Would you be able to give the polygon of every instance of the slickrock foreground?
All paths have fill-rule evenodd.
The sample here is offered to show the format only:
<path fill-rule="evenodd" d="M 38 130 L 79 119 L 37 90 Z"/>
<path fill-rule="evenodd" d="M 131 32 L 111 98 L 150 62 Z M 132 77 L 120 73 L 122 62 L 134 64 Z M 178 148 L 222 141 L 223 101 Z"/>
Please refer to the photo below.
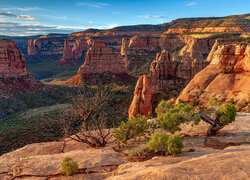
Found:
<path fill-rule="evenodd" d="M 109 144 L 106 148 L 93 149 L 84 144 L 71 141 L 67 142 L 63 154 L 62 151 L 63 142 L 55 142 L 41 143 L 28 145 L 15 151 L 5 154 L 0 157 L 0 179 L 10 180 L 8 179 L 44 180 L 51 179 L 55 180 L 64 179 L 93 179 L 97 180 L 106 179 L 148 179 L 204 179 L 208 180 L 219 179 L 249 179 L 250 175 L 249 169 L 250 165 L 250 114 L 237 115 L 236 121 L 222 129 L 216 137 L 205 138 L 205 136 L 208 125 L 202 122 L 199 126 L 184 125 L 180 134 L 183 138 L 184 146 L 183 153 L 177 157 L 167 156 L 157 156 L 150 160 L 142 162 L 129 162 L 123 153 L 116 152 L 110 147 L 114 144 Z M 80 172 L 68 177 L 61 175 L 61 163 L 65 157 L 70 157 L 79 164 Z M 225 149 L 221 150 L 212 148 L 206 146 L 217 146 L 220 145 Z M 145 143 L 142 139 L 142 141 L 137 141 L 133 146 Z M 187 152 L 191 148 L 195 148 L 195 152 Z M 206 138 L 206 144 L 203 143 Z M 233 146 L 228 146 L 229 143 Z"/>

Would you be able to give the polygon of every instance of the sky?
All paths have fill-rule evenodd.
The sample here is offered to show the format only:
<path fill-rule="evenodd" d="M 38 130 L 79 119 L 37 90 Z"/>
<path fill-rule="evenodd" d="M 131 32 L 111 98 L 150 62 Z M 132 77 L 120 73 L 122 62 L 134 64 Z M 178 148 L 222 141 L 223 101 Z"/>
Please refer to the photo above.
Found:
<path fill-rule="evenodd" d="M 81 31 L 89 28 L 106 29 L 117 26 L 143 24 L 158 24 L 165 23 L 178 18 L 193 17 L 215 17 L 250 13 L 250 0 L 125 0 L 53 0 L 0 0 L 0 35 L 17 36 L 37 35 L 39 34 L 44 35 L 50 33 L 69 33 Z"/>

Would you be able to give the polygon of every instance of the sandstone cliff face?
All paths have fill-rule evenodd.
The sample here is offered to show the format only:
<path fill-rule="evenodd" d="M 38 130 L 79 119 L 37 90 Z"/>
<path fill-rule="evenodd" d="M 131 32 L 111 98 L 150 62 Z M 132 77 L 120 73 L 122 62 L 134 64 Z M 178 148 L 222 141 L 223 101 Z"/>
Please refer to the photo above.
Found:
<path fill-rule="evenodd" d="M 6 39 L 0 39 L 0 78 L 16 78 L 29 75 L 29 73 L 28 73 L 25 61 L 24 56 L 18 48 L 14 42 L 14 41 Z"/>
<path fill-rule="evenodd" d="M 91 84 L 95 84 L 104 83 L 101 81 L 105 81 L 120 80 L 124 82 L 133 81 L 133 78 L 126 73 L 125 64 L 123 60 L 123 58 L 119 52 L 114 51 L 106 45 L 104 41 L 94 41 L 88 51 L 86 55 L 85 61 L 83 65 L 79 68 L 78 73 L 77 75 L 73 77 L 66 81 L 66 84 L 71 86 L 74 85 L 79 85 L 84 82 L 87 82 Z"/>
<path fill-rule="evenodd" d="M 143 76 L 142 76 L 138 79 L 134 93 L 134 97 L 131 105 L 129 109 L 129 118 L 131 118 L 139 114 L 144 115 L 148 115 L 150 112 L 152 115 L 151 95 L 152 96 L 150 84 L 150 79 L 145 75 Z"/>
<path fill-rule="evenodd" d="M 210 65 L 205 68 L 205 69 L 198 73 L 181 93 L 178 98 L 186 101 L 190 101 L 194 99 L 198 100 L 202 103 L 207 103 L 211 97 L 217 97 L 219 101 L 223 102 L 227 102 L 232 98 L 234 98 L 236 104 L 245 101 L 247 101 L 250 95 L 250 87 L 248 82 L 250 81 L 250 70 L 249 66 L 250 62 L 250 48 L 249 43 L 239 43 L 235 43 L 223 44 L 214 44 L 218 47 L 215 51 L 211 51 L 209 58 L 211 61 Z M 222 73 L 223 67 L 225 72 L 226 73 Z"/>
<path fill-rule="evenodd" d="M 86 56 L 85 63 L 79 68 L 78 73 L 84 75 L 93 73 L 97 73 L 101 74 L 105 72 L 111 72 L 117 74 L 125 73 L 125 66 L 122 57 L 119 52 L 113 52 L 112 49 L 111 49 L 106 46 L 104 41 L 94 41 L 92 45 L 89 49 Z"/>
<path fill-rule="evenodd" d="M 177 34 L 194 33 L 202 33 L 219 32 L 240 32 L 249 31 L 250 29 L 250 27 L 206 27 L 204 28 L 194 28 L 188 29 L 176 28 L 172 28 L 170 29 L 165 33 L 170 34 L 170 33 Z"/>
<path fill-rule="evenodd" d="M 63 54 L 64 44 L 66 38 L 64 37 L 46 37 L 42 38 L 41 36 L 41 38 L 29 40 L 28 53 L 28 55 L 33 56 L 41 56 L 45 55 L 46 56 L 57 55 L 61 55 Z M 69 43 L 70 47 L 73 47 L 74 40 L 70 40 Z"/>
<path fill-rule="evenodd" d="M 69 41 L 67 38 L 64 43 L 63 56 L 61 60 L 59 61 L 62 63 L 66 63 L 64 64 L 69 63 L 67 62 L 71 60 L 73 56 L 72 49 L 70 48 Z"/>
<path fill-rule="evenodd" d="M 191 67 L 193 62 L 193 66 L 200 66 L 200 63 L 202 63 L 209 53 L 215 41 L 215 37 L 199 38 L 195 38 L 191 36 L 183 35 L 172 35 L 174 36 L 151 37 L 142 37 L 136 36 L 131 39 L 129 44 L 126 48 L 126 53 L 125 60 L 127 69 L 129 72 L 138 71 L 144 71 L 146 64 L 150 64 L 155 58 L 156 54 L 160 52 L 165 49 L 169 51 L 173 59 L 174 60 L 183 62 L 184 67 L 179 69 Z M 185 79 L 190 79 L 193 73 L 194 74 L 198 72 L 192 72 L 185 75 L 183 72 L 179 72 L 179 76 L 186 76 Z M 189 63 L 191 65 L 185 65 L 185 63 Z"/>
<path fill-rule="evenodd" d="M 89 45 L 87 39 L 79 38 L 81 39 L 76 39 L 76 40 L 74 44 L 72 49 L 70 46 L 70 44 L 68 39 L 65 40 L 63 52 L 63 56 L 60 62 L 64 64 L 79 63 L 81 61 L 89 47 Z"/>
<path fill-rule="evenodd" d="M 151 86 L 149 86 L 152 99 L 150 101 L 146 101 L 152 106 L 155 106 L 163 97 L 167 99 L 173 98 L 178 96 L 180 92 L 195 75 L 205 67 L 209 64 L 205 60 L 208 53 L 212 47 L 214 40 L 212 39 L 200 39 L 188 37 L 183 38 L 186 45 L 181 48 L 178 52 L 173 51 L 164 49 L 162 52 L 157 54 L 156 59 L 151 64 L 150 70 L 150 74 L 148 77 Z M 130 117 L 137 115 L 138 111 L 134 110 L 137 113 L 134 113 L 132 109 L 138 109 L 138 104 L 139 103 L 135 104 L 138 94 L 134 99 L 131 105 L 129 113 Z M 149 111 L 145 109 L 146 112 L 142 114 L 147 115 Z M 138 91 L 136 86 L 135 92 Z"/>
<path fill-rule="evenodd" d="M 13 40 L 5 39 L 0 39 L 0 102 L 2 98 L 7 98 L 15 93 L 20 93 L 23 91 L 29 90 L 33 90 L 39 87 L 40 87 L 44 86 L 42 84 L 31 77 L 28 72 L 25 61 L 24 56 L 18 48 Z M 1 113 L 0 116 L 1 118 Z"/>

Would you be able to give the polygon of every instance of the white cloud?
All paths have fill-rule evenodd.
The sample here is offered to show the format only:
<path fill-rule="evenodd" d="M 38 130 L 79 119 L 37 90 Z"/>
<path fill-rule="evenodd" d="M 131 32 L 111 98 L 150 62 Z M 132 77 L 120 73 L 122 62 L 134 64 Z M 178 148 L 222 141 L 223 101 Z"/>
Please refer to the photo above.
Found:
<path fill-rule="evenodd" d="M 2 12 L 1 14 L 0 12 L 0 17 L 5 18 L 12 18 L 19 19 L 30 20 L 34 20 L 37 19 L 28 15 L 17 15 L 13 13 L 9 12 Z"/>
<path fill-rule="evenodd" d="M 140 18 L 144 18 L 146 19 L 155 18 L 164 18 L 164 16 L 158 16 L 144 15 L 140 15 L 136 17 Z"/>
<path fill-rule="evenodd" d="M 48 9 L 36 7 L 28 7 L 24 8 L 14 7 L 7 7 L 5 8 L 0 8 L 1 10 L 6 11 L 16 10 L 23 11 L 40 11 L 38 10 L 43 11 L 47 11 Z"/>
<path fill-rule="evenodd" d="M 188 2 L 187 1 L 186 6 L 193 6 L 198 4 L 195 2 Z"/>
<path fill-rule="evenodd" d="M 59 33 L 67 34 L 78 31 L 84 30 L 86 28 L 80 27 L 61 26 L 52 26 L 36 24 L 23 24 L 15 22 L 0 22 L 0 29 L 1 35 L 18 36 L 23 35 L 25 36 L 37 34 Z"/>
<path fill-rule="evenodd" d="M 93 24 L 94 22 L 93 21 L 89 21 L 89 24 Z"/>
<path fill-rule="evenodd" d="M 40 16 L 51 19 L 58 20 L 67 20 L 68 19 L 67 16 L 58 16 L 45 14 L 41 14 L 38 16 Z"/>
<path fill-rule="evenodd" d="M 81 1 L 77 2 L 77 5 L 82 6 L 92 7 L 97 8 L 101 8 L 109 5 L 110 4 L 100 2 L 86 1 L 82 1 L 80 2 Z"/>

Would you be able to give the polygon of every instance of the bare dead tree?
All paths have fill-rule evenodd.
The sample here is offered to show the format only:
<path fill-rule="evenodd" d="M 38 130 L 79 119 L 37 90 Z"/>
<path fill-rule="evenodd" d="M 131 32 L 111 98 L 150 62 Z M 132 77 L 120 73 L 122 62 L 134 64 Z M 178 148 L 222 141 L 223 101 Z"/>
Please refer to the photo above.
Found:
<path fill-rule="evenodd" d="M 100 90 L 93 94 L 88 92 L 82 93 L 77 96 L 73 98 L 73 103 L 70 108 L 66 108 L 62 109 L 61 113 L 61 117 L 64 121 L 65 136 L 73 140 L 84 143 L 96 148 L 104 146 L 111 140 L 112 134 L 112 129 L 107 129 L 107 123 L 109 120 L 108 115 L 108 111 L 111 111 L 109 101 L 111 97 L 112 93 L 107 90 Z"/>

